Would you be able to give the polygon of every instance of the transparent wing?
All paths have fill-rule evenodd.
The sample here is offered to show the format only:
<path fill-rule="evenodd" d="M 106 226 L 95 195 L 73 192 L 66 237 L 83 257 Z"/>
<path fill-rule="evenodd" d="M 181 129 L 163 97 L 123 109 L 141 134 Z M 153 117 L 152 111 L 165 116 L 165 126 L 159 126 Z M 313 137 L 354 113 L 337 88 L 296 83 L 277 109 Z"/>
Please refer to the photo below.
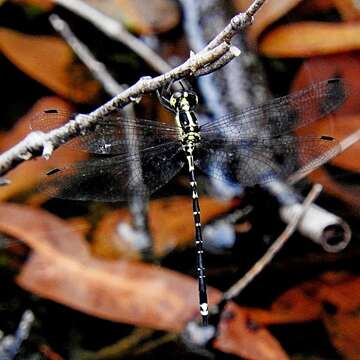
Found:
<path fill-rule="evenodd" d="M 51 196 L 65 199 L 82 200 L 115 201 L 120 201 L 127 200 L 133 195 L 147 197 L 170 180 L 184 165 L 181 146 L 177 141 L 163 144 L 150 148 L 144 150 L 132 155 L 120 155 L 109 157 L 103 157 L 73 164 L 60 169 L 55 169 L 47 174 L 39 187 L 39 191 L 44 192 Z"/>
<path fill-rule="evenodd" d="M 305 173 L 309 170 L 323 163 L 332 158 L 339 149 L 339 145 L 337 141 L 331 137 L 326 136 L 320 137 L 313 136 L 301 137 L 287 135 L 273 138 L 249 138 L 231 142 L 229 141 L 203 141 L 197 150 L 198 159 L 194 162 L 200 169 L 209 175 L 226 181 L 236 179 L 244 186 L 251 186 L 268 182 L 278 177 L 285 179 L 296 172 L 298 174 Z"/>
<path fill-rule="evenodd" d="M 252 137 L 257 135 L 262 136 L 279 135 L 290 132 L 298 128 L 306 125 L 332 112 L 342 104 L 346 97 L 346 89 L 344 83 L 339 79 L 333 79 L 318 83 L 304 90 L 274 100 L 261 106 L 248 108 L 239 113 L 226 115 L 226 116 L 215 121 L 204 124 L 201 128 L 201 133 L 203 137 L 209 139 L 221 133 L 226 134 L 227 137 L 233 140 Z"/>
<path fill-rule="evenodd" d="M 140 150 L 166 143 L 177 138 L 178 131 L 176 126 L 150 120 L 126 118 L 120 115 L 118 110 L 103 117 L 101 123 L 96 125 L 94 129 L 85 135 L 78 137 L 63 145 L 75 150 L 80 150 L 95 154 L 103 154 L 107 155 L 114 154 L 123 154 L 134 149 Z M 48 109 L 36 115 L 31 122 L 31 128 L 34 130 L 40 130 L 46 132 L 63 125 L 69 119 L 73 119 L 76 115 L 52 109 Z"/>

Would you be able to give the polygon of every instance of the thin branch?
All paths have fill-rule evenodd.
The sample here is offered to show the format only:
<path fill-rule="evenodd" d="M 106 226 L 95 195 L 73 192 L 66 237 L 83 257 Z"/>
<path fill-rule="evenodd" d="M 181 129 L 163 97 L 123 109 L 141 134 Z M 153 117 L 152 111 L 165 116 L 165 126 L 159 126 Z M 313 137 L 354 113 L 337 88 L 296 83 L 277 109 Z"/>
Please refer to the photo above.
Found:
<path fill-rule="evenodd" d="M 34 315 L 31 310 L 26 310 L 23 314 L 17 329 L 15 335 L 9 335 L 2 337 L 1 335 L 2 331 L 0 329 L 0 360 L 9 360 L 14 359 L 21 349 L 21 346 L 24 340 L 28 338 L 31 328 L 35 319 Z"/>
<path fill-rule="evenodd" d="M 119 84 L 108 71 L 105 65 L 97 60 L 91 52 L 74 34 L 68 24 L 57 15 L 53 14 L 48 18 L 51 24 L 71 47 L 76 54 L 88 68 L 96 79 L 100 82 L 107 93 L 113 97 L 127 88 Z M 139 200 L 138 196 L 131 196 L 129 199 L 129 206 L 132 216 L 132 228 L 124 234 L 121 235 L 127 237 L 131 236 L 131 239 L 127 239 L 139 250 L 148 250 L 151 246 L 152 242 L 149 231 L 147 213 L 148 203 L 143 199 Z M 139 153 L 138 136 L 134 133 L 129 133 L 130 129 L 125 129 L 125 137 L 133 139 L 127 149 L 129 153 L 134 155 Z M 135 161 L 131 162 L 129 170 L 132 178 L 139 178 L 133 176 L 135 171 L 141 167 L 139 163 L 139 156 L 134 156 Z M 135 118 L 134 107 L 130 104 L 121 110 L 128 118 Z M 138 184 L 134 184 L 139 188 L 144 185 L 140 180 Z"/>
<path fill-rule="evenodd" d="M 242 278 L 223 294 L 223 298 L 222 301 L 227 301 L 239 295 L 239 294 L 271 261 L 284 245 L 294 232 L 312 203 L 313 203 L 322 190 L 322 186 L 318 184 L 315 184 L 305 199 L 302 205 L 302 210 L 294 216 L 292 221 L 290 222 L 282 233 L 277 239 L 269 248 L 268 250 L 252 267 Z"/>
<path fill-rule="evenodd" d="M 230 24 L 222 33 L 227 32 L 226 42 L 221 42 L 216 46 L 212 46 L 211 49 L 206 48 L 191 57 L 182 64 L 165 73 L 154 78 L 148 77 L 143 77 L 136 83 L 110 100 L 106 103 L 87 115 L 80 114 L 63 126 L 47 133 L 37 132 L 33 132 L 29 134 L 21 141 L 13 147 L 0 155 L 0 175 L 2 175 L 24 161 L 40 155 L 49 157 L 52 151 L 59 147 L 62 144 L 77 136 L 85 134 L 93 128 L 97 123 L 101 122 L 108 113 L 120 109 L 131 102 L 140 100 L 143 95 L 154 91 L 169 83 L 170 81 L 192 76 L 202 69 L 211 66 L 224 56 L 232 48 L 228 42 L 242 27 L 238 26 L 235 32 Z M 259 0 L 255 0 L 253 3 L 260 4 Z M 229 31 L 229 26 L 233 30 Z"/>
<path fill-rule="evenodd" d="M 257 0 L 259 1 L 254 1 L 249 7 L 246 12 L 246 15 L 249 17 L 253 17 L 260 8 L 265 2 L 267 0 Z"/>
<path fill-rule="evenodd" d="M 54 28 L 65 40 L 71 47 L 75 53 L 87 67 L 96 79 L 101 83 L 107 93 L 108 92 L 111 96 L 115 96 L 126 89 L 126 87 L 121 86 L 111 75 L 107 70 L 104 64 L 98 61 L 89 50 L 74 34 L 71 30 L 68 24 L 57 15 L 53 14 L 49 16 L 49 20 L 51 24 Z"/>
<path fill-rule="evenodd" d="M 219 69 L 227 64 L 231 61 L 236 57 L 238 57 L 241 53 L 241 52 L 237 47 L 233 46 L 231 46 L 227 52 L 219 59 L 210 65 L 197 71 L 194 75 L 195 76 L 203 76 L 211 73 Z"/>
<path fill-rule="evenodd" d="M 122 24 L 111 17 L 103 13 L 85 2 L 81 0 L 55 0 L 55 2 L 87 20 L 111 38 L 124 44 L 137 54 L 155 70 L 160 73 L 168 72 L 171 69 L 170 65 L 164 60 L 154 51 L 143 42 L 128 32 Z"/>
<path fill-rule="evenodd" d="M 267 0 L 255 0 L 244 13 L 240 13 L 233 17 L 230 22 L 221 33 L 220 33 L 207 45 L 206 50 L 210 50 L 216 48 L 220 44 L 224 42 L 229 43 L 235 34 L 239 32 L 240 30 L 249 26 L 253 23 L 255 14 L 265 2 Z"/>

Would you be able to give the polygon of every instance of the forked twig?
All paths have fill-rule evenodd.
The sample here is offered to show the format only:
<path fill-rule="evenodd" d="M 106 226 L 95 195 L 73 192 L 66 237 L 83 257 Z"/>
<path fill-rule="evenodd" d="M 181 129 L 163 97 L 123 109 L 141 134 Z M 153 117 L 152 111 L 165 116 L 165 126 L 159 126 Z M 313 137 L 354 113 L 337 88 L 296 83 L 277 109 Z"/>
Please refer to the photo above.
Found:
<path fill-rule="evenodd" d="M 126 28 L 118 21 L 109 16 L 82 0 L 55 0 L 56 3 L 68 9 L 74 13 L 86 19 L 104 33 L 111 38 L 122 43 L 128 47 L 138 55 L 156 71 L 159 73 L 163 73 L 172 69 L 169 64 L 143 42 L 126 30 Z"/>
<path fill-rule="evenodd" d="M 10 149 L 0 155 L 0 175 L 4 175 L 8 171 L 12 169 L 17 165 L 36 156 L 42 156 L 48 158 L 54 150 L 64 143 L 77 136 L 82 135 L 89 131 L 98 123 L 102 121 L 105 115 L 114 110 L 118 110 L 131 102 L 140 100 L 142 95 L 155 91 L 171 81 L 190 76 L 197 76 L 199 72 L 206 68 L 215 70 L 233 59 L 238 53 L 229 43 L 236 33 L 245 27 L 251 24 L 255 11 L 267 0 L 254 0 L 247 11 L 239 14 L 234 17 L 229 24 L 207 47 L 196 54 L 192 54 L 192 56 L 182 64 L 165 73 L 154 78 L 148 77 L 143 77 L 136 83 L 110 100 L 106 103 L 87 115 L 79 114 L 72 120 L 63 126 L 47 133 L 37 132 L 33 132 L 28 135 L 21 141 Z M 225 56 L 225 61 L 221 63 L 221 58 Z M 229 56 L 229 52 L 233 53 Z"/>
<path fill-rule="evenodd" d="M 98 61 L 86 46 L 74 34 L 67 23 L 56 14 L 52 14 L 49 18 L 52 25 L 60 34 L 91 72 L 96 79 L 101 83 L 104 89 L 109 95 L 114 96 L 120 92 L 125 90 L 126 86 L 120 85 L 109 72 L 104 64 Z M 129 207 L 132 214 L 132 219 L 133 231 L 127 231 L 127 236 L 131 235 L 131 240 L 135 247 L 140 250 L 148 250 L 151 246 L 150 234 L 148 230 L 147 207 L 147 202 L 142 198 L 140 202 L 137 196 L 133 196 L 129 198 Z M 129 134 L 129 130 L 125 129 L 125 137 L 131 136 L 132 140 L 128 147 L 129 154 L 138 154 L 139 150 L 138 145 L 138 137 L 136 133 Z M 139 164 L 139 156 L 134 156 L 134 160 L 131 164 L 129 169 L 132 175 L 137 168 L 142 168 Z M 130 104 L 121 111 L 130 118 L 135 118 L 134 113 L 134 107 Z M 138 184 L 139 187 L 144 184 Z"/>
<path fill-rule="evenodd" d="M 127 88 L 120 85 L 112 76 L 107 70 L 104 64 L 97 60 L 89 50 L 74 34 L 71 30 L 68 24 L 56 14 L 49 15 L 49 20 L 54 29 L 60 34 L 73 50 L 74 52 L 82 61 L 87 67 L 94 77 L 96 79 L 101 83 L 107 93 L 112 96 L 116 96 L 119 92 L 123 91 Z"/>

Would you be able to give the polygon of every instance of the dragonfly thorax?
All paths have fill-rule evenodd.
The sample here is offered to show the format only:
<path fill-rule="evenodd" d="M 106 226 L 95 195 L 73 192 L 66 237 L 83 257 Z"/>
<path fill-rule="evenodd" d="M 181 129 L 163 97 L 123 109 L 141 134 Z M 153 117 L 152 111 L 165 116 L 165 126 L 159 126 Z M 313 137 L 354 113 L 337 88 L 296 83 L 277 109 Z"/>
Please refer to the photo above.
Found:
<path fill-rule="evenodd" d="M 193 111 L 186 111 L 182 110 L 177 112 L 176 117 L 176 121 L 179 128 L 179 138 L 184 147 L 189 148 L 194 148 L 198 142 L 199 143 L 201 139 L 198 126 L 197 119 Z"/>

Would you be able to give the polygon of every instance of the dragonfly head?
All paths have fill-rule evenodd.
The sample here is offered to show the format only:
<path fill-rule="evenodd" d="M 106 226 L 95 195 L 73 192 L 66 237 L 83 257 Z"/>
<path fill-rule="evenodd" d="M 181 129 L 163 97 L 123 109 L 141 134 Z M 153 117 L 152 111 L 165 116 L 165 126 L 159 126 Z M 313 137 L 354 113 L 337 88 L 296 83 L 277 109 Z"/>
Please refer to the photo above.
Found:
<path fill-rule="evenodd" d="M 182 91 L 177 91 L 173 93 L 170 99 L 170 106 L 176 111 L 189 111 L 193 110 L 198 103 L 198 98 L 195 92 L 190 90 L 180 90 Z"/>

